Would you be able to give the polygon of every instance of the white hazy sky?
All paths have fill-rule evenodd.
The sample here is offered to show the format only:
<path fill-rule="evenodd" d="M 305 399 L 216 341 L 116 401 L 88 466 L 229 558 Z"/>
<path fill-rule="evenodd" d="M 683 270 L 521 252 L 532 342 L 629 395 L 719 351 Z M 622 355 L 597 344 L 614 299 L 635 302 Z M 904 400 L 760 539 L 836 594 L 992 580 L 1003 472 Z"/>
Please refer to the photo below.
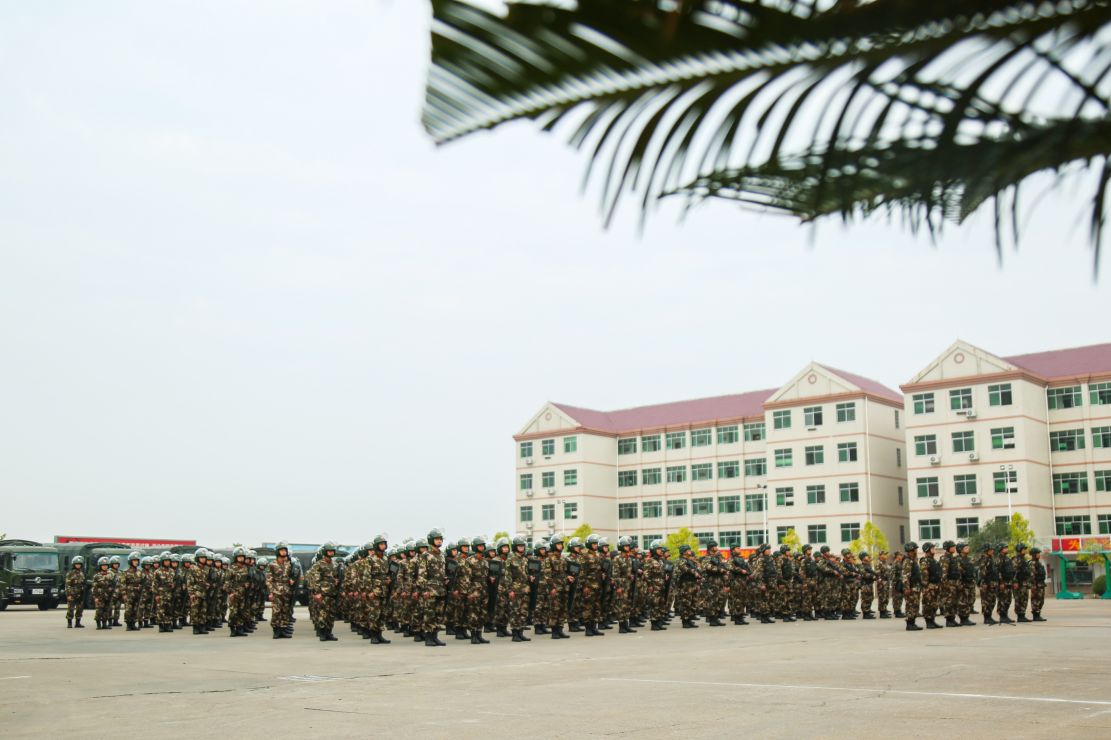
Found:
<path fill-rule="evenodd" d="M 513 517 L 513 434 L 548 399 L 608 409 L 777 386 L 813 358 L 897 386 L 959 337 L 1002 355 L 1107 341 L 1108 279 L 1093 284 L 1086 232 L 1065 192 L 1037 204 L 1020 250 L 997 265 L 988 214 L 934 245 L 890 223 L 805 229 L 791 221 L 718 203 L 699 209 L 683 224 L 664 211 L 640 238 L 630 218 L 604 232 L 593 201 L 578 194 L 584 162 L 561 141 L 523 123 L 436 150 L 418 126 L 427 55 L 428 7 L 423 2 L 3 2 L 0 11 L 0 532 L 43 540 L 61 534 L 195 538 L 209 545 L 274 540 L 358 542 L 383 529 L 395 539 L 443 525 L 449 537 L 511 528 Z"/>

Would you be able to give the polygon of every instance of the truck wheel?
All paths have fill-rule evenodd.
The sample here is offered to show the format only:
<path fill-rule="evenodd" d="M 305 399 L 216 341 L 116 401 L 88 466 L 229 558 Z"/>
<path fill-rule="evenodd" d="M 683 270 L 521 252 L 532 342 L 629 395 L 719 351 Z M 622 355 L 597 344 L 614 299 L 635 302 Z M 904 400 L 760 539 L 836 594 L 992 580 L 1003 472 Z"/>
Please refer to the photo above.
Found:
<path fill-rule="evenodd" d="M 8 605 L 7 602 L 1 599 L 0 600 L 0 611 L 5 611 Z"/>
<path fill-rule="evenodd" d="M 48 611 L 51 607 L 49 602 L 41 602 L 37 604 L 38 610 L 43 611 Z"/>

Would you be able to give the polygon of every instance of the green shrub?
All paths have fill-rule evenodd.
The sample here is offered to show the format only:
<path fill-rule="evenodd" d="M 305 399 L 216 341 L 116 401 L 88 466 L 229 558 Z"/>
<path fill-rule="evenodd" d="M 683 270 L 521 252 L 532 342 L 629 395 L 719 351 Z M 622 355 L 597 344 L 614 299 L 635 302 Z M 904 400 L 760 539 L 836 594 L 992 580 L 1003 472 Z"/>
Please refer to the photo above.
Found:
<path fill-rule="evenodd" d="M 1097 596 L 1100 596 L 1104 594 L 1106 586 L 1105 579 L 1105 575 L 1100 575 L 1093 580 L 1092 589 L 1092 593 Z"/>

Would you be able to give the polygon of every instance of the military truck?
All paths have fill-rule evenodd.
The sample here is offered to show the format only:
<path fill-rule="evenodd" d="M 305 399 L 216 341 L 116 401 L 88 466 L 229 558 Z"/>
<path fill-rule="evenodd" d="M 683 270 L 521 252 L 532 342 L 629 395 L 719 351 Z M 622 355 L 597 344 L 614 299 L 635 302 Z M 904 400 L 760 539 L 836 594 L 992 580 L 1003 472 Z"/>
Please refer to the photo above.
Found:
<path fill-rule="evenodd" d="M 0 611 L 5 610 L 9 604 L 34 604 L 43 611 L 56 608 L 64 598 L 64 573 L 59 566 L 59 555 L 57 549 L 34 541 L 13 539 L 0 541 Z"/>
<path fill-rule="evenodd" d="M 119 556 L 121 560 L 121 570 L 127 568 L 127 556 L 136 549 L 125 544 L 109 542 L 81 542 L 79 543 L 58 543 L 52 547 L 58 551 L 58 558 L 63 578 L 68 571 L 73 558 L 78 555 L 83 556 L 85 563 L 84 569 L 86 581 L 85 598 L 86 609 L 94 606 L 92 594 L 92 580 L 97 570 L 97 560 L 101 557 Z M 64 599 L 64 587 L 61 592 L 61 598 Z"/>

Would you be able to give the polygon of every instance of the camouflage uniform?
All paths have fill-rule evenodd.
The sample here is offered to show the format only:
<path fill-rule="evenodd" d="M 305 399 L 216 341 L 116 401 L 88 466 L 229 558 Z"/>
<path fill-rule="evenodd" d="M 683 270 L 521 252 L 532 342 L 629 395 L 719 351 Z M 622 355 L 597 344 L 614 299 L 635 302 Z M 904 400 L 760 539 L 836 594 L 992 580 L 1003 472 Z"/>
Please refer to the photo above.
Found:
<path fill-rule="evenodd" d="M 613 588 L 613 615 L 619 623 L 619 631 L 625 633 L 633 631 L 629 623 L 633 617 L 634 569 L 634 556 L 630 549 L 631 545 L 622 545 L 619 540 L 619 550 L 617 556 L 613 561 L 611 573 Z"/>
<path fill-rule="evenodd" d="M 879 559 L 875 566 L 876 582 L 877 609 L 882 619 L 891 616 L 888 607 L 891 600 L 891 579 L 892 575 L 887 553 L 881 552 L 879 555 Z"/>
<path fill-rule="evenodd" d="M 65 579 L 65 591 L 67 602 L 67 625 L 72 620 L 76 619 L 76 627 L 83 627 L 80 622 L 83 615 L 86 583 L 84 564 L 81 570 L 75 569 L 72 566 Z"/>
<path fill-rule="evenodd" d="M 817 561 L 817 565 L 820 577 L 819 586 L 819 599 L 820 609 L 827 620 L 836 619 L 836 614 L 839 610 L 839 593 L 842 576 L 840 569 L 827 549 L 822 554 L 821 559 Z"/>
<path fill-rule="evenodd" d="M 154 572 L 152 585 L 154 597 L 154 620 L 158 623 L 160 632 L 168 632 L 172 630 L 172 626 L 176 619 L 174 611 L 174 594 L 177 577 L 177 573 L 169 564 L 169 559 L 163 559 L 158 570 Z"/>
<path fill-rule="evenodd" d="M 120 618 L 123 601 L 123 593 L 119 586 L 119 581 L 121 573 L 119 560 L 118 556 L 113 556 L 111 566 L 109 571 L 112 578 L 111 611 L 111 618 L 113 626 L 120 626 Z"/>
<path fill-rule="evenodd" d="M 588 546 L 581 555 L 580 564 L 581 568 L 579 578 L 579 620 L 587 626 L 587 633 L 598 631 L 590 625 L 595 625 L 603 619 L 604 615 L 602 611 L 602 590 L 605 584 L 602 565 L 599 553 Z"/>
<path fill-rule="evenodd" d="M 652 630 L 658 630 L 663 629 L 663 623 L 668 615 L 668 606 L 666 596 L 666 576 L 664 568 L 664 554 L 657 555 L 653 555 L 644 561 L 640 586 L 644 591 L 649 610 L 649 617 L 652 623 Z"/>
<path fill-rule="evenodd" d="M 867 553 L 862 551 L 858 568 L 860 589 L 859 605 L 864 619 L 871 619 L 875 617 L 872 608 L 875 592 L 875 583 L 877 576 L 873 568 Z"/>
<path fill-rule="evenodd" d="M 513 634 L 514 641 L 528 640 L 523 635 L 522 630 L 528 623 L 528 600 L 529 584 L 528 561 L 524 553 L 524 538 L 514 538 L 513 548 L 506 560 L 503 581 L 506 594 L 508 611 L 508 626 Z"/>
<path fill-rule="evenodd" d="M 675 609 L 684 625 L 688 627 L 693 626 L 693 621 L 698 615 L 698 597 L 700 582 L 703 577 L 698 563 L 689 551 L 676 562 L 676 580 Z"/>
<path fill-rule="evenodd" d="M 376 544 L 376 549 L 367 557 L 364 575 L 364 585 L 367 595 L 365 618 L 367 626 L 373 636 L 377 637 L 379 642 L 389 642 L 381 635 L 385 625 L 386 605 L 389 588 L 389 562 L 384 555 L 386 541 L 382 539 L 381 544 Z"/>
<path fill-rule="evenodd" d="M 189 604 L 189 617 L 193 624 L 194 635 L 203 631 L 207 622 L 206 608 L 207 604 L 208 580 L 208 568 L 198 563 L 194 563 L 186 572 L 186 587 Z"/>
<path fill-rule="evenodd" d="M 139 629 L 138 625 L 140 612 L 140 604 L 142 596 L 142 574 L 138 567 L 130 565 L 127 570 L 122 572 L 118 577 L 117 584 L 121 599 L 125 607 L 124 616 L 128 631 Z"/>
<path fill-rule="evenodd" d="M 465 623 L 471 630 L 471 644 L 479 644 L 487 642 L 482 636 L 487 617 L 488 563 L 480 540 L 477 538 L 471 542 L 476 551 L 461 565 L 459 585 L 461 597 L 465 599 L 466 618 Z"/>
<path fill-rule="evenodd" d="M 444 559 L 438 546 L 430 542 L 430 547 L 418 555 L 418 572 L 415 586 L 420 596 L 420 630 L 425 636 L 425 645 L 443 645 L 437 638 L 437 633 L 443 624 L 443 602 L 445 593 L 446 577 Z"/>
<path fill-rule="evenodd" d="M 1030 603 L 1033 621 L 1047 621 L 1040 615 L 1044 606 L 1047 570 L 1040 558 L 1041 550 L 1033 547 L 1030 551 L 1033 558 L 1030 562 L 1031 578 Z"/>
<path fill-rule="evenodd" d="M 246 634 L 245 629 L 251 620 L 251 606 L 248 602 L 248 590 L 251 573 L 245 561 L 237 558 L 224 573 L 223 586 L 228 598 L 228 619 L 232 637 Z"/>
<path fill-rule="evenodd" d="M 947 541 L 944 551 L 938 560 L 942 573 L 943 578 L 940 596 L 940 610 L 946 618 L 947 626 L 953 626 L 958 610 L 962 580 L 961 564 L 959 558 L 949 550 L 956 546 Z"/>
<path fill-rule="evenodd" d="M 1015 547 L 1017 551 L 1013 558 L 1013 562 L 1015 574 L 1015 586 L 1014 595 L 1015 613 L 1019 622 L 1028 621 L 1025 613 L 1029 604 L 1031 575 L 1029 561 L 1026 557 L 1024 545 L 1020 544 Z"/>
<path fill-rule="evenodd" d="M 938 611 L 944 575 L 941 565 L 933 555 L 933 549 L 924 546 L 924 550 L 927 554 L 920 558 L 919 566 L 926 582 L 922 589 L 921 604 L 922 616 L 926 619 L 928 626 L 934 626 L 933 621 Z"/>
<path fill-rule="evenodd" d="M 925 575 L 920 561 L 914 557 L 916 548 L 907 550 L 908 554 L 899 569 L 901 593 L 905 601 L 905 613 L 908 629 L 919 630 L 915 622 L 919 614 L 919 608 L 922 590 L 925 584 Z M 908 543 L 908 548 L 915 543 Z"/>
<path fill-rule="evenodd" d="M 728 563 L 729 578 L 728 607 L 730 615 L 734 624 L 748 624 L 745 620 L 749 582 L 751 575 L 751 570 L 748 563 L 740 553 L 739 548 L 734 548 Z"/>
<path fill-rule="evenodd" d="M 893 614 L 897 617 L 904 616 L 903 611 L 904 593 L 903 595 L 901 580 L 901 568 L 906 559 L 904 553 L 898 553 L 895 558 L 891 568 L 891 585 L 892 607 Z"/>
<path fill-rule="evenodd" d="M 699 606 L 699 610 L 711 626 L 721 626 L 720 619 L 724 614 L 726 595 L 725 579 L 727 575 L 727 567 L 716 547 L 716 543 L 710 543 L 708 554 L 701 559 L 700 568 L 702 575 L 702 602 Z"/>
<path fill-rule="evenodd" d="M 859 600 L 860 584 L 860 574 L 850 552 L 843 550 L 841 568 L 842 572 L 840 606 L 843 619 L 855 619 L 856 613 L 856 606 Z"/>
<path fill-rule="evenodd" d="M 962 576 L 958 606 L 958 617 L 963 625 L 973 624 L 969 618 L 973 608 L 976 596 L 976 566 L 967 553 L 968 548 L 966 544 L 958 553 L 960 561 Z"/>
<path fill-rule="evenodd" d="M 997 607 L 1000 623 L 1012 623 L 1008 614 L 1015 589 L 1015 573 L 1013 560 L 1006 553 L 1002 552 L 1002 547 L 997 550 L 996 565 L 999 578 L 997 593 Z"/>
<path fill-rule="evenodd" d="M 562 550 L 553 544 L 547 556 L 541 564 L 541 582 L 547 593 L 548 604 L 547 619 L 547 626 L 551 629 L 554 638 L 566 636 L 562 631 L 564 625 L 567 621 L 567 609 L 569 584 L 566 563 L 562 555 Z"/>
<path fill-rule="evenodd" d="M 339 593 L 339 586 L 337 570 L 332 557 L 328 556 L 325 551 L 324 557 L 320 557 L 309 570 L 306 576 L 306 583 L 312 599 L 317 604 L 312 614 L 314 626 L 322 641 L 332 641 L 336 639 L 332 633 L 334 628 L 336 604 Z"/>
<path fill-rule="evenodd" d="M 266 574 L 266 587 L 268 591 L 271 605 L 271 616 L 270 620 L 271 628 L 275 634 L 285 631 L 291 626 L 293 587 L 294 575 L 291 561 L 288 556 L 284 558 L 276 558 L 268 564 Z"/>
<path fill-rule="evenodd" d="M 153 591 L 154 569 L 153 564 L 148 560 L 142 564 L 141 575 L 140 621 L 144 627 L 150 627 L 155 617 Z"/>
<path fill-rule="evenodd" d="M 984 624 L 989 625 L 996 623 L 992 616 L 995 610 L 998 593 L 998 567 L 994 556 L 989 547 L 985 546 L 979 559 L 978 569 L 979 591 Z"/>
<path fill-rule="evenodd" d="M 111 612 L 114 578 L 112 573 L 109 569 L 98 570 L 92 581 L 92 594 L 96 611 L 95 617 L 98 629 L 103 629 L 109 626 Z"/>

